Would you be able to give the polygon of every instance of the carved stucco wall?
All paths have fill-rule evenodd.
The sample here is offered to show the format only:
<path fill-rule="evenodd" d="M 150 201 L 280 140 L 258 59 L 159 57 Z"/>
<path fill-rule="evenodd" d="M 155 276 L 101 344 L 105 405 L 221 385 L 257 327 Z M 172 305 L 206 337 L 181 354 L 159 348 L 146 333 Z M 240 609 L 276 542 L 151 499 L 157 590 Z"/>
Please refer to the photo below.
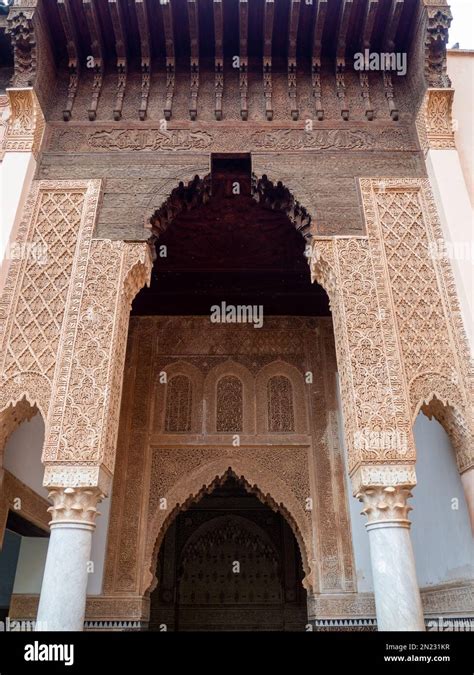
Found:
<path fill-rule="evenodd" d="M 454 279 L 450 263 L 439 244 L 443 237 L 438 215 L 428 179 L 407 179 L 406 180 L 360 181 L 369 239 L 374 253 L 380 261 L 384 275 L 388 278 L 401 353 L 411 414 L 413 422 L 421 407 L 426 414 L 435 416 L 443 425 L 450 436 L 457 455 L 459 470 L 463 471 L 472 466 L 473 455 L 472 384 L 472 363 L 462 321 Z"/>
<path fill-rule="evenodd" d="M 444 422 L 453 439 L 461 469 L 469 467 L 469 366 L 452 278 L 447 261 L 425 258 L 430 242 L 441 236 L 434 205 L 425 179 L 388 179 L 361 183 L 368 237 L 315 238 L 311 263 L 314 277 L 329 291 L 332 307 L 351 471 L 366 466 L 360 482 L 414 482 L 414 448 L 411 431 L 412 417 L 423 403 Z M 24 397 L 46 414 L 48 431 L 45 450 L 47 484 L 99 484 L 107 491 L 113 469 L 124 356 L 130 303 L 151 272 L 146 245 L 92 239 L 100 188 L 99 181 L 35 181 L 19 232 L 20 260 L 12 261 L 0 315 L 3 385 L 1 389 L 2 428 L 8 435 L 10 422 L 17 419 L 12 405 Z M 353 588 L 352 556 L 347 548 L 345 498 L 330 499 L 324 490 L 338 472 L 336 418 L 329 407 L 315 458 L 318 432 L 311 428 L 312 443 L 299 437 L 293 448 L 297 489 L 292 493 L 287 484 L 285 467 L 279 476 L 273 463 L 254 464 L 242 449 L 233 462 L 238 471 L 281 506 L 296 531 L 302 549 L 309 589 L 346 590 Z M 115 497 L 122 506 L 112 514 L 111 526 L 121 537 L 110 540 L 106 593 L 144 594 L 153 579 L 153 553 L 166 516 L 158 512 L 149 522 L 148 506 L 143 497 L 143 476 L 157 475 L 151 454 L 142 450 L 158 445 L 148 438 L 154 380 L 155 349 L 150 330 L 141 342 L 140 369 L 132 346 L 126 375 L 139 384 L 140 400 L 124 397 L 125 432 L 121 434 L 117 485 L 127 486 Z M 156 488 L 171 495 L 171 503 L 182 505 L 231 465 L 228 446 L 219 460 L 210 455 L 185 479 L 177 479 Z M 398 434 L 407 441 L 400 447 L 370 447 L 356 443 L 357 434 L 365 430 Z M 289 350 L 284 340 L 275 340 L 270 351 L 271 361 L 281 359 L 293 367 L 294 344 Z M 31 254 L 38 242 L 46 244 L 56 267 L 41 266 Z M 315 494 L 319 513 L 313 520 L 303 505 L 303 495 Z M 413 328 L 422 333 L 417 354 L 413 356 Z M 162 458 L 176 449 L 161 440 Z M 402 299 L 411 294 L 416 296 L 408 313 Z M 421 292 L 429 294 L 431 313 L 426 311 Z M 195 462 L 195 438 L 186 451 Z M 138 529 L 148 528 L 147 538 L 137 539 Z M 248 354 L 241 365 L 252 372 Z M 396 296 L 391 289 L 399 282 L 403 287 Z M 298 383 L 290 376 L 297 401 Z M 137 507 L 122 512 L 129 501 Z M 400 275 L 402 259 L 409 267 Z M 326 452 L 333 453 L 333 460 L 325 461 Z M 295 405 L 296 422 L 301 406 Z M 133 436 L 132 451 L 126 450 Z"/>
<path fill-rule="evenodd" d="M 280 318 L 266 318 L 265 327 L 256 331 L 246 325 L 212 327 L 206 318 L 132 318 L 127 356 L 104 590 L 106 594 L 142 594 L 152 588 L 158 549 L 171 518 L 230 468 L 274 508 L 281 509 L 294 530 L 301 548 L 308 591 L 354 591 L 353 561 L 341 453 L 337 440 L 335 357 L 331 321 L 326 319 Z M 233 445 L 235 432 L 222 433 L 217 429 L 215 411 L 218 405 L 219 381 L 228 375 L 239 379 L 246 393 L 243 399 L 247 411 L 237 447 Z M 170 433 L 166 428 L 167 384 L 159 381 L 164 372 L 172 379 L 181 373 L 191 380 L 193 409 L 191 433 Z M 268 383 L 275 375 L 284 376 L 290 381 L 292 391 L 291 412 L 295 421 L 295 432 L 268 432 Z M 313 382 L 305 384 L 303 374 L 310 371 L 314 374 Z"/>
<path fill-rule="evenodd" d="M 4 440 L 23 419 L 18 413 L 18 405 L 23 406 L 27 415 L 31 409 L 21 399 L 39 409 L 48 424 L 43 461 L 53 465 L 48 484 L 69 479 L 76 484 L 84 480 L 97 480 L 100 464 L 110 473 L 113 469 L 115 435 L 114 410 L 120 403 L 122 371 L 130 304 L 138 289 L 144 285 L 150 271 L 150 258 L 146 245 L 94 240 L 92 236 L 100 198 L 101 181 L 35 181 L 27 199 L 9 267 L 7 279 L 0 306 L 1 381 L 0 396 L 1 426 Z M 82 462 L 84 467 L 81 472 L 77 466 Z"/>

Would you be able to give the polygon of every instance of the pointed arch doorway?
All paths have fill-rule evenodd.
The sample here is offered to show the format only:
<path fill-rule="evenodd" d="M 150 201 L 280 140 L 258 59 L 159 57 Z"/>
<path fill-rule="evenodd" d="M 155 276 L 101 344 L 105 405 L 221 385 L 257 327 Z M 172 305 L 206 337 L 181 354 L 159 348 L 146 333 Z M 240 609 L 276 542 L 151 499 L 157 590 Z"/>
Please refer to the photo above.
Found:
<path fill-rule="evenodd" d="M 149 630 L 198 631 L 292 631 L 304 630 L 307 620 L 306 593 L 302 585 L 304 574 L 299 548 L 292 530 L 281 513 L 274 511 L 252 494 L 236 476 L 230 472 L 211 490 L 178 515 L 168 528 L 159 551 L 156 574 L 158 583 L 151 597 Z"/>

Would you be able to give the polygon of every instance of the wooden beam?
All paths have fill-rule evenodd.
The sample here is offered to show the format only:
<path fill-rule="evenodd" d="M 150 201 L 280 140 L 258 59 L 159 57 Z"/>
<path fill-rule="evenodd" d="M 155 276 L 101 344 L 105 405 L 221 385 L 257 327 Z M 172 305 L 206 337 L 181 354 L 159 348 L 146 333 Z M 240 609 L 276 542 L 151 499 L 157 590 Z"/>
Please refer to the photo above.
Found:
<path fill-rule="evenodd" d="M 170 120 L 172 115 L 172 107 L 175 83 L 175 54 L 172 11 L 170 0 L 160 0 L 162 11 L 165 38 L 166 60 L 166 98 L 164 112 L 164 116 L 166 120 Z"/>
<path fill-rule="evenodd" d="M 326 18 L 328 1 L 326 0 L 319 0 L 315 6 L 314 17 L 313 45 L 312 50 L 312 85 L 313 95 L 315 102 L 316 118 L 320 121 L 324 119 L 324 110 L 322 105 L 321 86 L 321 62 L 322 36 Z"/>
<path fill-rule="evenodd" d="M 367 59 L 366 58 L 370 51 L 373 29 L 378 7 L 378 0 L 367 0 L 361 38 L 361 45 L 364 55 L 364 63 Z M 361 91 L 361 95 L 364 101 L 366 118 L 371 122 L 374 118 L 374 112 L 370 97 L 369 76 L 367 71 L 359 71 L 359 80 Z"/>
<path fill-rule="evenodd" d="M 404 0 L 392 0 L 391 4 L 384 37 L 384 48 L 391 53 L 395 48 L 395 39 L 399 24 L 404 4 Z"/>
<path fill-rule="evenodd" d="M 346 44 L 349 25 L 349 20 L 353 4 L 353 0 L 343 0 L 337 33 L 337 60 L 345 63 L 345 58 Z"/>
<path fill-rule="evenodd" d="M 240 113 L 243 120 L 248 120 L 248 4 L 247 0 L 239 0 L 239 81 L 240 103 Z"/>
<path fill-rule="evenodd" d="M 345 57 L 347 36 L 349 25 L 349 20 L 353 4 L 353 0 L 343 0 L 337 33 L 336 69 L 336 86 L 337 96 L 340 102 L 341 114 L 344 120 L 349 120 L 349 111 L 346 105 L 345 98 L 345 70 L 346 64 Z"/>
<path fill-rule="evenodd" d="M 393 53 L 395 49 L 395 40 L 404 4 L 404 0 L 391 0 L 391 3 L 384 38 L 384 46 L 386 53 Z M 384 90 L 388 105 L 390 116 L 393 121 L 398 121 L 399 117 L 399 111 L 395 102 L 392 79 L 391 73 L 384 70 L 383 75 Z"/>
<path fill-rule="evenodd" d="M 363 50 L 370 49 L 375 19 L 379 5 L 379 0 L 367 0 L 367 3 L 365 9 L 364 19 L 362 31 L 362 35 L 361 46 Z"/>
<path fill-rule="evenodd" d="M 190 103 L 189 112 L 191 121 L 197 119 L 197 100 L 199 88 L 199 36 L 198 13 L 198 5 L 197 0 L 187 0 L 190 40 L 190 50 L 191 54 L 190 65 Z"/>
<path fill-rule="evenodd" d="M 68 58 L 69 81 L 67 99 L 65 107 L 63 111 L 63 118 L 66 122 L 71 118 L 73 105 L 77 91 L 80 66 L 79 44 L 75 21 L 71 11 L 70 0 L 58 0 L 58 10 L 66 38 Z"/>
<path fill-rule="evenodd" d="M 296 57 L 297 49 L 298 29 L 301 3 L 300 0 L 291 0 L 289 23 L 288 66 L 288 92 L 290 100 L 290 112 L 293 120 L 297 120 L 299 116 L 297 93 L 297 61 Z"/>
<path fill-rule="evenodd" d="M 139 110 L 139 119 L 143 121 L 146 117 L 150 87 L 151 69 L 151 54 L 150 31 L 150 26 L 147 7 L 146 0 L 135 0 L 135 8 L 140 37 L 141 61 L 142 84 L 141 85 L 141 98 Z"/>
<path fill-rule="evenodd" d="M 117 72 L 118 76 L 116 96 L 113 113 L 115 121 L 118 121 L 121 117 L 122 113 L 123 101 L 125 93 L 127 76 L 127 48 L 125 24 L 123 14 L 123 9 L 121 5 L 121 0 L 108 0 L 108 4 L 113 26 L 117 58 Z"/>
<path fill-rule="evenodd" d="M 273 120 L 272 92 L 272 41 L 273 33 L 274 11 L 274 0 L 265 0 L 264 16 L 263 45 L 263 84 L 265 103 L 265 112 L 267 120 Z"/>
<path fill-rule="evenodd" d="M 101 32 L 95 0 L 83 0 L 83 6 L 91 40 L 92 60 L 92 67 L 94 72 L 93 83 L 92 97 L 88 112 L 89 120 L 93 121 L 96 117 L 97 108 L 102 88 L 104 67 L 103 49 L 103 45 Z"/>
<path fill-rule="evenodd" d="M 224 68 L 223 45 L 223 4 L 222 0 L 213 0 L 214 18 L 215 48 L 215 116 L 216 120 L 222 120 L 222 103 L 224 83 Z"/>

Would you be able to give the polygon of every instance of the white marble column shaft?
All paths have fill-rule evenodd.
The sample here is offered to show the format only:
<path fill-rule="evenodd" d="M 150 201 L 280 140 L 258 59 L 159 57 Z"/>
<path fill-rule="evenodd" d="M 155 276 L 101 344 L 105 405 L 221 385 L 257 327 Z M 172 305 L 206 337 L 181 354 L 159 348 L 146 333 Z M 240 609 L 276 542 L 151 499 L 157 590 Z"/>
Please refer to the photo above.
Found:
<path fill-rule="evenodd" d="M 369 517 L 366 526 L 368 531 L 373 579 L 378 631 L 425 631 L 423 610 L 416 572 L 413 550 L 409 531 L 410 525 L 407 515 L 410 508 L 406 501 L 411 494 L 408 486 L 366 486 L 358 492 L 357 496 L 364 504 L 363 513 Z"/>
<path fill-rule="evenodd" d="M 41 591 L 36 631 L 82 631 L 84 622 L 88 576 L 93 532 L 95 528 L 95 519 L 98 514 L 96 507 L 102 496 L 98 488 L 58 488 L 51 491 L 49 496 L 54 505 L 49 509 L 53 516 L 51 523 L 51 533 Z"/>

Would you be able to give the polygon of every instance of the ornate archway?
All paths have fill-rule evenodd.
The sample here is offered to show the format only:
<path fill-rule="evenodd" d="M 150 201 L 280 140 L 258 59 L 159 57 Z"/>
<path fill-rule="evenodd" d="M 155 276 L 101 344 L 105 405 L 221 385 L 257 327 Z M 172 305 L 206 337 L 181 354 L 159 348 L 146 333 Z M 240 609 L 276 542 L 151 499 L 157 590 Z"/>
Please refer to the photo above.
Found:
<path fill-rule="evenodd" d="M 307 622 L 306 595 L 302 585 L 303 572 L 299 548 L 293 533 L 283 515 L 268 498 L 264 499 L 255 488 L 250 491 L 244 479 L 239 479 L 229 468 L 222 476 L 216 479 L 183 509 L 179 511 L 167 528 L 157 556 L 156 574 L 158 582 L 150 597 L 151 601 L 149 630 L 235 630 L 303 630 Z"/>
<path fill-rule="evenodd" d="M 291 488 L 273 473 L 269 473 L 265 465 L 252 460 L 247 457 L 239 460 L 234 457 L 231 461 L 225 455 L 221 458 L 201 465 L 195 471 L 181 476 L 177 483 L 161 497 L 158 507 L 150 515 L 145 554 L 143 576 L 143 592 L 153 591 L 157 584 L 156 567 L 158 553 L 168 528 L 180 512 L 184 511 L 194 502 L 198 501 L 202 496 L 211 492 L 218 485 L 223 483 L 227 477 L 232 476 L 240 481 L 247 491 L 255 495 L 264 504 L 281 513 L 292 529 L 300 550 L 305 577 L 303 585 L 309 593 L 314 589 L 316 571 L 313 567 L 310 517 L 308 511 L 303 510 L 304 500 L 299 500 Z M 288 466 L 288 473 L 292 472 Z M 160 508 L 163 504 L 167 508 Z"/>

